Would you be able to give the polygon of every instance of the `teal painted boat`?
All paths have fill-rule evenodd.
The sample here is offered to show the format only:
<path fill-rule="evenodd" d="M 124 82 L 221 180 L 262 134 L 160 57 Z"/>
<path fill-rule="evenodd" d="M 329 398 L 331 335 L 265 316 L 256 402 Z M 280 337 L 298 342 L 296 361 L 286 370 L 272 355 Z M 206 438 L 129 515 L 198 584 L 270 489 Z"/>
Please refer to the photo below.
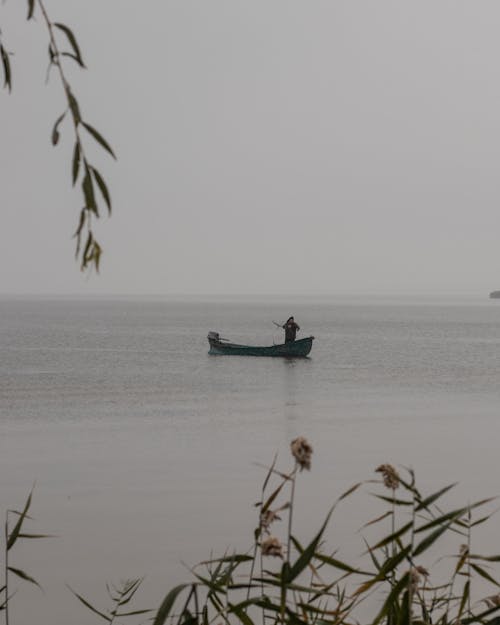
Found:
<path fill-rule="evenodd" d="M 209 332 L 207 337 L 210 347 L 209 354 L 216 355 L 262 356 L 273 357 L 306 357 L 310 353 L 314 337 L 312 336 L 287 343 L 269 346 L 251 346 L 232 343 L 225 339 L 222 339 L 217 332 Z"/>

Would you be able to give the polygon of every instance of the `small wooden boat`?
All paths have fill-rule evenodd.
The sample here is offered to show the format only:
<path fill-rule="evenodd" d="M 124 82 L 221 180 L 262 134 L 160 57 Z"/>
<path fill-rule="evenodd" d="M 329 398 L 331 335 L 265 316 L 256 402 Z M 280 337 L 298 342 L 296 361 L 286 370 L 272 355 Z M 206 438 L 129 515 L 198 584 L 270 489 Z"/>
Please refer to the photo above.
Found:
<path fill-rule="evenodd" d="M 269 346 L 251 346 L 232 343 L 227 340 L 220 337 L 219 333 L 210 331 L 207 337 L 210 347 L 209 354 L 216 355 L 264 356 L 273 357 L 305 357 L 310 353 L 314 337 L 312 336 L 287 343 Z"/>

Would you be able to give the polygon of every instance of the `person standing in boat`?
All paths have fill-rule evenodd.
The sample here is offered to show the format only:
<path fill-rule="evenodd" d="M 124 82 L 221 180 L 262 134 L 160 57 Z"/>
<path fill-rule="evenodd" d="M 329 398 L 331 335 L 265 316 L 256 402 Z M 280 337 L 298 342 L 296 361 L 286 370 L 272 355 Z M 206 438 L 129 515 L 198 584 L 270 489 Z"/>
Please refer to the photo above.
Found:
<path fill-rule="evenodd" d="M 285 343 L 290 343 L 295 341 L 297 331 L 301 329 L 298 324 L 294 321 L 294 317 L 292 315 L 282 327 L 285 331 Z"/>

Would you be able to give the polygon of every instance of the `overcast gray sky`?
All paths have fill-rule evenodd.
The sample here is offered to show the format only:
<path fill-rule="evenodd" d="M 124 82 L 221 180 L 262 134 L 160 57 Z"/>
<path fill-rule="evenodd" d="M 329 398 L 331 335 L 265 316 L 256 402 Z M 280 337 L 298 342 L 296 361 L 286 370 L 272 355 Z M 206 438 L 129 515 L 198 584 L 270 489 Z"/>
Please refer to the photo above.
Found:
<path fill-rule="evenodd" d="M 14 89 L 0 94 L 0 170 L 1 174 L 0 293 L 384 293 L 487 292 L 500 286 L 500 3 L 496 0 L 299 0 L 85 0 L 45 0 L 52 19 L 73 26 L 89 70 L 68 70 L 85 118 L 107 137 L 119 155 L 116 164 L 96 149 L 94 160 L 107 178 L 114 201 L 114 214 L 95 225 L 104 250 L 100 277 L 82 276 L 73 258 L 73 233 L 82 199 L 70 186 L 71 128 L 64 125 L 59 147 L 50 146 L 51 125 L 65 107 L 55 72 L 46 86 L 46 34 L 41 20 L 25 22 L 26 2 L 9 0 L 0 7 L 0 24 L 5 45 L 13 51 Z"/>

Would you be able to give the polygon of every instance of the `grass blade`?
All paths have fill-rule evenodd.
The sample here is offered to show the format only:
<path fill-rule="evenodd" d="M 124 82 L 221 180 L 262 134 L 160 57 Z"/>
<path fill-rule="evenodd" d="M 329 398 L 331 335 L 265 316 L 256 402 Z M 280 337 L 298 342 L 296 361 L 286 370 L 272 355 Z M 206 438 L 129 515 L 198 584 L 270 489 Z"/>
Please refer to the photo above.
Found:
<path fill-rule="evenodd" d="M 75 591 L 68 585 L 67 586 L 72 593 L 78 598 L 80 602 L 93 612 L 98 615 L 105 620 L 109 622 L 111 622 L 111 617 L 103 613 L 98 610 L 79 594 Z"/>
<path fill-rule="evenodd" d="M 9 565 L 8 570 L 13 573 L 20 578 L 33 584 L 37 586 L 42 590 L 42 589 L 40 585 L 35 579 L 23 571 L 19 569 L 10 566 Z"/>
<path fill-rule="evenodd" d="M 175 602 L 180 593 L 186 588 L 192 587 L 192 584 L 180 584 L 169 591 L 165 597 L 162 603 L 159 608 L 155 618 L 152 625 L 163 625 L 166 621 Z"/>
<path fill-rule="evenodd" d="M 7 551 L 10 550 L 15 543 L 18 537 L 21 530 L 22 525 L 31 504 L 32 496 L 33 489 L 32 489 L 27 499 L 23 510 L 19 517 L 13 530 L 10 534 L 7 541 Z"/>

